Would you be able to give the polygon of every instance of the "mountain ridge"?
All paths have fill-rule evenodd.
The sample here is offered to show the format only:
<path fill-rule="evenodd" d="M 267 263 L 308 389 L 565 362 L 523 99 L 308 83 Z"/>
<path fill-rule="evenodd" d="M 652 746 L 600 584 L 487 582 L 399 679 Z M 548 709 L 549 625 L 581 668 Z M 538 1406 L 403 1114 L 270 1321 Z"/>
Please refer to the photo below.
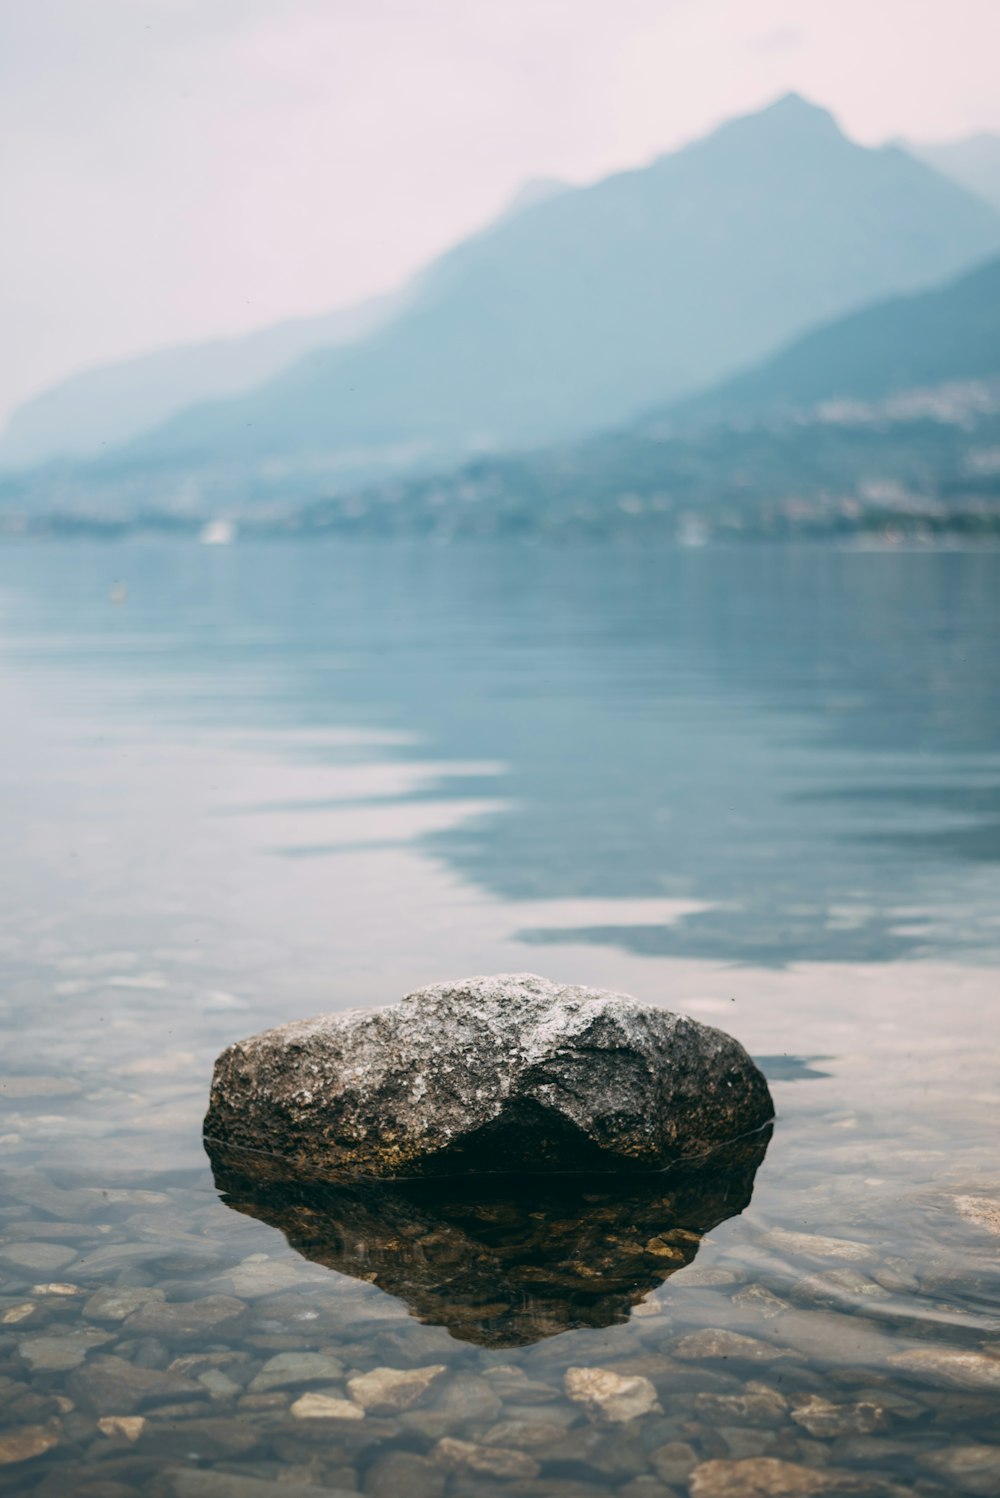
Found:
<path fill-rule="evenodd" d="M 980 132 L 974 135 L 953 141 L 932 143 L 902 141 L 904 148 L 917 158 L 981 197 L 1000 210 L 1000 133 Z"/>
<path fill-rule="evenodd" d="M 15 408 L 0 435 L 0 468 L 20 468 L 43 462 L 96 456 L 104 449 L 133 439 L 191 403 L 191 389 L 200 385 L 203 398 L 250 390 L 302 356 L 311 347 L 345 343 L 366 336 L 404 304 L 405 290 L 368 298 L 355 306 L 323 314 L 292 318 L 229 337 L 198 340 L 109 361 L 65 377 Z"/>
<path fill-rule="evenodd" d="M 942 285 L 875 303 L 808 332 L 764 362 L 711 389 L 675 404 L 666 414 L 669 419 L 700 422 L 790 415 L 833 400 L 872 401 L 897 393 L 1000 376 L 1000 258 L 993 258 Z"/>
<path fill-rule="evenodd" d="M 490 536 L 543 535 L 686 537 L 816 534 L 833 535 L 903 526 L 919 534 L 1000 535 L 1000 255 L 962 276 L 922 293 L 887 299 L 812 331 L 760 366 L 698 397 L 649 412 L 631 425 L 574 442 L 476 460 L 449 472 L 306 505 L 286 518 L 290 530 Z"/>
<path fill-rule="evenodd" d="M 316 351 L 243 399 L 196 406 L 118 452 L 115 461 L 198 465 L 222 454 L 228 464 L 294 454 L 316 461 L 362 453 L 359 469 L 394 466 L 393 452 L 429 466 L 475 450 L 561 440 L 628 419 L 646 406 L 676 398 L 756 361 L 814 323 L 894 292 L 929 284 L 1000 247 L 1000 215 L 898 147 L 866 148 L 847 141 L 828 112 L 792 96 L 641 167 L 546 197 L 460 243 L 428 268 L 402 313 L 350 348 Z"/>

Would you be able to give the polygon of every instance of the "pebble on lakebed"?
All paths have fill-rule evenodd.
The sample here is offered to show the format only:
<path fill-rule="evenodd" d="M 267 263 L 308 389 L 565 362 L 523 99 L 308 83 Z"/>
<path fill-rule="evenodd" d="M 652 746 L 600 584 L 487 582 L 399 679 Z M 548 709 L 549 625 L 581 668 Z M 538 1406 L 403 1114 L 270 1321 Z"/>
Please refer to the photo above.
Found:
<path fill-rule="evenodd" d="M 739 1043 L 719 1030 L 625 996 L 592 988 L 560 986 L 533 975 L 499 975 L 422 988 L 388 1008 L 347 1011 L 282 1026 L 233 1044 L 217 1059 L 205 1127 L 206 1140 L 275 1157 L 300 1179 L 391 1178 L 488 1172 L 653 1171 L 716 1148 L 767 1125 L 775 1112 L 765 1079 Z"/>
<path fill-rule="evenodd" d="M 640 1375 L 623 1376 L 599 1367 L 569 1367 L 564 1378 L 564 1387 L 569 1398 L 584 1405 L 590 1413 L 616 1423 L 625 1423 L 651 1412 L 660 1410 L 655 1387 L 648 1378 Z"/>

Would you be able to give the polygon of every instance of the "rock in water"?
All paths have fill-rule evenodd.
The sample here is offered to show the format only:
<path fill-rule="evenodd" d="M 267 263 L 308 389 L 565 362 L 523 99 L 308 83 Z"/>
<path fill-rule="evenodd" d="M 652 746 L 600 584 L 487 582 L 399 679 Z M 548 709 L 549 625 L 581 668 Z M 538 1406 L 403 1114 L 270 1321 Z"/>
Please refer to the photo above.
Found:
<path fill-rule="evenodd" d="M 556 985 L 533 975 L 501 975 L 427 987 L 386 1009 L 346 1011 L 273 1029 L 228 1047 L 217 1060 L 205 1129 L 206 1139 L 275 1157 L 302 1179 L 393 1178 L 490 1172 L 651 1171 L 703 1154 L 767 1124 L 774 1112 L 765 1079 L 738 1042 L 714 1028 L 609 991 Z"/>

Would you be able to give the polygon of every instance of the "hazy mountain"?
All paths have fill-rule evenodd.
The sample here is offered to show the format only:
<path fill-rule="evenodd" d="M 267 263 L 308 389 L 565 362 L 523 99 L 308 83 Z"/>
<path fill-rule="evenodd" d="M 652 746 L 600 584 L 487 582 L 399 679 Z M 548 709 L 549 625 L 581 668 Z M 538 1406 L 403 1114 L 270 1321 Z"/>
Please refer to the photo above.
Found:
<path fill-rule="evenodd" d="M 626 420 L 639 409 L 672 399 L 760 359 L 809 326 L 884 295 L 925 286 L 980 259 L 1000 246 L 1000 216 L 975 197 L 896 147 L 871 150 L 847 141 L 828 112 L 790 96 L 757 114 L 733 121 L 682 151 L 584 188 L 567 188 L 510 214 L 443 257 L 423 276 L 407 306 L 385 326 L 352 347 L 315 352 L 247 397 L 197 406 L 120 453 L 119 461 L 188 467 L 290 456 L 330 471 L 372 473 L 396 463 L 439 462 L 472 450 L 560 439 Z"/>
<path fill-rule="evenodd" d="M 113 363 L 70 377 L 14 410 L 0 441 L 0 467 L 21 467 L 56 459 L 93 457 L 160 424 L 195 401 L 238 395 L 253 389 L 316 347 L 347 344 L 373 331 L 403 305 L 401 293 L 367 300 L 359 306 L 321 316 L 294 319 L 242 336 L 180 346 Z"/>
<path fill-rule="evenodd" d="M 981 133 L 955 142 L 928 144 L 913 142 L 904 142 L 905 147 L 916 157 L 968 189 L 978 194 L 996 207 L 1000 209 L 1000 134 Z"/>
<path fill-rule="evenodd" d="M 451 472 L 372 487 L 360 495 L 329 499 L 288 519 L 302 529 L 491 536 L 522 532 L 657 535 L 707 534 L 710 529 L 726 535 L 817 533 L 899 526 L 1000 535 L 1000 257 L 939 288 L 878 303 L 823 326 L 757 367 L 701 396 L 653 412 L 617 431 L 524 453 L 477 459 Z"/>
<path fill-rule="evenodd" d="M 400 311 L 408 294 L 406 290 L 365 300 L 357 306 L 318 316 L 293 319 L 241 336 L 189 344 L 117 361 L 68 378 L 14 409 L 0 438 L 0 467 L 19 468 L 54 460 L 95 457 L 162 424 L 176 413 L 202 401 L 248 393 L 314 349 L 343 346 L 365 337 Z M 525 209 L 568 190 L 569 185 L 555 178 L 539 178 L 527 180 L 510 199 L 501 217 L 513 217 Z"/>
<path fill-rule="evenodd" d="M 769 360 L 698 397 L 679 403 L 669 415 L 675 420 L 696 417 L 702 420 L 737 418 L 804 408 L 839 398 L 867 402 L 898 392 L 944 385 L 950 382 L 1000 378 L 1000 259 L 995 259 L 947 284 L 918 294 L 889 299 L 834 321 L 801 338 Z"/>

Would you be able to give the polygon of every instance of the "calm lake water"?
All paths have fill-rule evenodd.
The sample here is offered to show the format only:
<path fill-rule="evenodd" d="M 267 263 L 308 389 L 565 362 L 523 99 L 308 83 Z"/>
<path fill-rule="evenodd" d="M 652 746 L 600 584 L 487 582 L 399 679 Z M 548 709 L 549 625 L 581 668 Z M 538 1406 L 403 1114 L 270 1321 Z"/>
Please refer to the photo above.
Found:
<path fill-rule="evenodd" d="M 747 1493 L 1000 1493 L 1000 553 L 770 549 L 664 551 L 337 545 L 23 544 L 0 549 L 0 971 L 0 1492 L 59 1498 L 314 1498 L 321 1493 L 740 1498 Z M 259 1199 L 210 1167 L 200 1137 L 214 1055 L 233 1038 L 319 1011 L 389 1002 L 430 981 L 509 970 L 618 989 L 729 1029 L 762 1061 L 779 1113 L 765 1157 L 733 1187 L 670 1184 L 665 1203 L 547 1197 L 365 1206 L 365 1230 L 337 1199 Z M 624 1406 L 580 1398 L 579 1368 L 626 1377 Z"/>

